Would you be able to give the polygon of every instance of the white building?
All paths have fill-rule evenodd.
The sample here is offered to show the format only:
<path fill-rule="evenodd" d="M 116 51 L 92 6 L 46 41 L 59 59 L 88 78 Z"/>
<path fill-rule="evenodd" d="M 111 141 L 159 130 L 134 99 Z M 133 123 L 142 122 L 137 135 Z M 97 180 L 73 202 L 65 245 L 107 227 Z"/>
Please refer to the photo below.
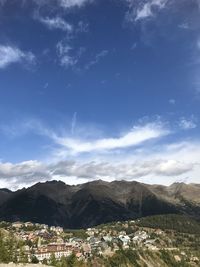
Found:
<path fill-rule="evenodd" d="M 66 257 L 72 254 L 73 249 L 71 248 L 73 247 L 65 244 L 48 244 L 47 246 L 43 246 L 38 249 L 34 254 L 39 261 L 41 261 L 45 259 L 49 260 L 52 254 L 54 254 L 56 259 L 60 259 L 62 256 Z"/>

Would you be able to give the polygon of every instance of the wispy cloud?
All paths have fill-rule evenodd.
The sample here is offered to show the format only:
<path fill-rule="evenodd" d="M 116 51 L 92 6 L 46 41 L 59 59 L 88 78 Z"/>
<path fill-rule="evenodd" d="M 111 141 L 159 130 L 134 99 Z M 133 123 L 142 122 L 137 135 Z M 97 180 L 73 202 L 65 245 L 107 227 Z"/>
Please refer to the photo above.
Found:
<path fill-rule="evenodd" d="M 139 2 L 139 4 L 133 0 L 126 0 L 126 1 L 129 5 L 130 10 L 129 11 L 127 14 L 127 19 L 131 21 L 137 21 L 141 20 L 155 16 L 155 8 L 157 11 L 163 9 L 166 5 L 168 1 L 169 0 L 148 0 L 144 2 L 143 1 Z"/>
<path fill-rule="evenodd" d="M 78 7 L 78 8 L 82 7 L 86 4 L 94 1 L 92 0 L 58 0 L 61 7 L 68 9 L 71 8 Z"/>
<path fill-rule="evenodd" d="M 79 21 L 77 27 L 76 28 L 76 32 L 79 33 L 87 33 L 89 30 L 89 24 L 88 23 L 83 21 Z"/>
<path fill-rule="evenodd" d="M 3 69 L 14 63 L 29 63 L 27 64 L 34 63 L 35 61 L 35 57 L 32 52 L 27 52 L 23 51 L 18 48 L 14 46 L 4 45 L 0 45 L 0 69 Z"/>
<path fill-rule="evenodd" d="M 190 119 L 185 119 L 187 118 L 182 117 L 179 122 L 179 126 L 180 128 L 185 130 L 194 129 L 197 127 L 196 120 L 193 115 Z"/>
<path fill-rule="evenodd" d="M 136 19 L 136 21 L 142 19 L 153 16 L 153 10 L 152 12 L 153 7 L 155 7 L 159 10 L 164 8 L 168 0 L 153 0 L 151 1 L 146 3 L 142 8 L 137 10 L 135 21 Z"/>
<path fill-rule="evenodd" d="M 85 69 L 87 69 L 87 70 L 91 68 L 92 66 L 97 64 L 100 60 L 100 59 L 104 57 L 108 54 L 108 50 L 103 50 L 97 54 L 94 59 L 90 61 L 90 62 L 86 64 Z"/>
<path fill-rule="evenodd" d="M 78 61 L 77 57 L 73 56 L 71 53 L 71 52 L 73 49 L 72 47 L 67 44 L 64 44 L 62 41 L 58 43 L 57 44 L 56 48 L 58 56 L 60 63 L 60 65 L 69 68 L 67 67 L 72 67 L 76 65 Z"/>
<path fill-rule="evenodd" d="M 79 47 L 78 49 L 74 48 L 70 41 L 66 38 L 58 42 L 56 46 L 57 55 L 61 66 L 68 68 L 72 68 L 75 70 L 83 71 L 88 70 L 93 66 L 99 63 L 99 61 L 103 58 L 109 53 L 108 50 L 103 50 L 96 54 L 93 59 L 85 63 L 86 62 L 81 61 L 83 53 L 84 54 L 87 48 L 83 47 Z"/>
<path fill-rule="evenodd" d="M 61 17 L 57 16 L 58 17 L 51 17 L 53 18 L 47 17 L 37 17 L 37 19 L 51 30 L 58 29 L 62 30 L 63 31 L 72 32 L 73 30 L 73 25 L 71 25 L 71 24 L 67 22 L 63 19 Z"/>
<path fill-rule="evenodd" d="M 63 137 L 57 136 L 54 140 L 57 144 L 66 149 L 66 153 L 77 154 L 82 153 L 86 153 L 98 151 L 108 151 L 116 149 L 121 149 L 136 146 L 146 141 L 151 140 L 155 138 L 159 138 L 170 133 L 168 130 L 163 128 L 162 125 L 154 123 L 150 123 L 143 126 L 137 126 L 133 127 L 130 131 L 118 137 L 114 138 L 105 138 L 93 140 L 89 140 L 75 139 L 68 137 Z"/>
<path fill-rule="evenodd" d="M 178 25 L 178 26 L 180 29 L 189 30 L 190 28 L 189 24 L 186 22 L 184 22 Z"/>

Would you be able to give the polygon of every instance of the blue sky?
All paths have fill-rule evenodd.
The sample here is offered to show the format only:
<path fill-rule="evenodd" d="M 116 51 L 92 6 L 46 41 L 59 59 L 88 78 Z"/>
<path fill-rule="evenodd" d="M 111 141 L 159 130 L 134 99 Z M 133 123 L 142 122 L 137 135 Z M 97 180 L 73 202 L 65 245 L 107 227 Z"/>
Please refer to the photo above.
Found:
<path fill-rule="evenodd" d="M 0 173 L 0 186 L 14 189 L 30 185 L 36 182 L 56 179 L 71 184 L 75 184 L 97 179 L 109 181 L 117 179 L 136 180 L 148 183 L 170 184 L 176 181 L 199 182 L 200 160 L 200 139 L 199 135 L 200 97 L 200 0 L 194 0 L 63 0 L 0 0 Z"/>

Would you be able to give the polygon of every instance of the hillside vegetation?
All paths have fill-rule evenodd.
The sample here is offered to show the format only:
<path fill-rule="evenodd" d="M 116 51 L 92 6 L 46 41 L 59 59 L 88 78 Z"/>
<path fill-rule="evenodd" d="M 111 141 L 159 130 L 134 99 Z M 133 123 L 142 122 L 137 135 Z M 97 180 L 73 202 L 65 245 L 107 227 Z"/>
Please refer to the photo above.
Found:
<path fill-rule="evenodd" d="M 153 228 L 159 228 L 163 230 L 170 229 L 168 230 L 173 230 L 182 233 L 187 233 L 200 235 L 200 223 L 194 219 L 190 217 L 181 215 L 169 214 L 171 215 L 160 215 L 144 217 L 137 221 L 137 225 L 139 226 Z"/>

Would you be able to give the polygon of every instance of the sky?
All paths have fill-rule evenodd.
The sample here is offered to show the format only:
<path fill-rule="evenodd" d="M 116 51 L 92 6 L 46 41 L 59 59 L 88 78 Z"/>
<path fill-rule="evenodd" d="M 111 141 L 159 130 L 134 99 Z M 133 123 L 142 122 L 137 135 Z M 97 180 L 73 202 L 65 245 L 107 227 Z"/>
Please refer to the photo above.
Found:
<path fill-rule="evenodd" d="M 200 183 L 200 130 L 199 126 L 200 110 L 200 0 L 17 0 L 0 0 L 0 187 L 14 190 L 49 180 L 61 180 L 68 184 L 77 184 L 100 179 L 107 181 L 119 180 L 136 181 L 145 183 L 170 185 L 175 182 Z"/>

